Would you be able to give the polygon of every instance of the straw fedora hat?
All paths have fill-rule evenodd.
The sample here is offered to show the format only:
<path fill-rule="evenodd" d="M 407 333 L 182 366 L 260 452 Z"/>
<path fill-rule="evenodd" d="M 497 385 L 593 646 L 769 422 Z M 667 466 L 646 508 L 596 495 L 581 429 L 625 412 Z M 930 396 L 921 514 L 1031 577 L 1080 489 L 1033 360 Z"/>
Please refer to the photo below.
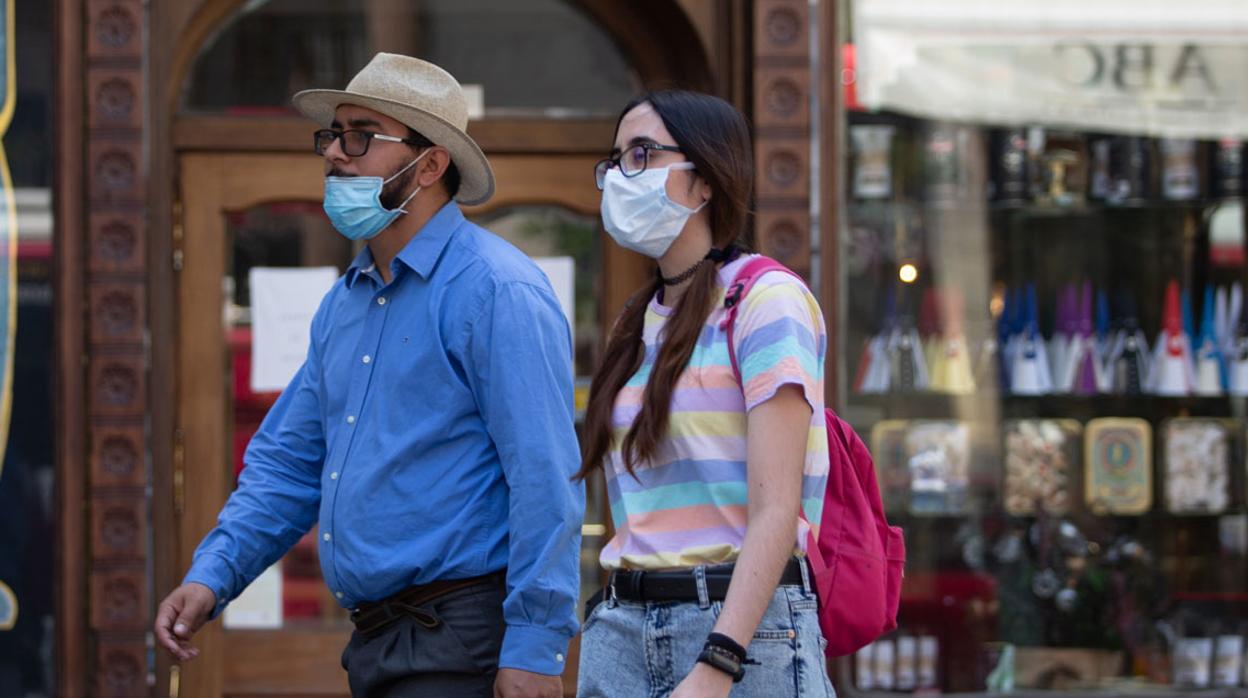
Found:
<path fill-rule="evenodd" d="M 326 127 L 333 121 L 336 109 L 343 104 L 357 105 L 379 112 L 408 126 L 438 145 L 447 148 L 461 175 L 461 185 L 455 199 L 466 205 L 483 203 L 492 196 L 495 186 L 492 170 L 480 148 L 466 133 L 468 118 L 466 101 L 461 86 L 452 75 L 432 63 L 399 54 L 379 53 L 350 81 L 345 90 L 314 89 L 301 91 L 292 98 L 293 106 L 305 116 Z"/>

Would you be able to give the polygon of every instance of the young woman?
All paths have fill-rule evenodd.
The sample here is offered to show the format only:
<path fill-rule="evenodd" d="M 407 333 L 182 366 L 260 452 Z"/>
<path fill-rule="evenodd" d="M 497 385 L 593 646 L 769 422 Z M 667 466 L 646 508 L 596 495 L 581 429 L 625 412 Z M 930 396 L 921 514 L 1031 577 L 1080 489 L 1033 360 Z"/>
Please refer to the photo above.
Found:
<path fill-rule="evenodd" d="M 593 381 L 585 425 L 582 478 L 602 467 L 607 481 L 616 535 L 602 551 L 601 563 L 612 572 L 607 589 L 583 626 L 578 687 L 579 696 L 834 696 L 827 674 L 810 572 L 802 559 L 811 521 L 819 522 L 828 461 L 823 411 L 823 371 L 827 335 L 816 300 L 799 280 L 782 272 L 766 273 L 740 303 L 734 331 L 734 347 L 742 376 L 739 383 L 730 362 L 724 320 L 726 289 L 749 258 L 735 246 L 746 225 L 753 176 L 752 147 L 744 116 L 723 100 L 695 92 L 661 91 L 643 95 L 627 105 L 618 121 L 612 155 L 596 167 L 604 227 L 618 244 L 657 260 L 656 281 L 636 293 L 617 321 Z"/>

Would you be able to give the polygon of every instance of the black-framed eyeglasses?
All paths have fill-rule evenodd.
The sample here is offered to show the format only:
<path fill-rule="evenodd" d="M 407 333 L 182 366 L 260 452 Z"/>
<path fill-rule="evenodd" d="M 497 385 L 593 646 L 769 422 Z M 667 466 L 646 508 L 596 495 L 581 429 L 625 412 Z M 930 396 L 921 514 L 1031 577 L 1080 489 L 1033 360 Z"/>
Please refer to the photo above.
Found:
<path fill-rule="evenodd" d="M 604 189 L 605 178 L 608 171 L 618 167 L 622 174 L 627 177 L 633 177 L 644 171 L 647 167 L 651 151 L 658 151 L 682 153 L 682 149 L 676 146 L 653 143 L 641 143 L 629 147 L 617 156 L 604 159 L 595 164 L 595 180 L 598 190 Z"/>
<path fill-rule="evenodd" d="M 387 142 L 402 143 L 413 145 L 422 145 L 419 141 L 408 138 L 402 138 L 369 131 L 351 130 L 322 129 L 314 132 L 314 149 L 317 155 L 323 156 L 326 151 L 334 141 L 340 139 L 343 153 L 351 157 L 360 157 L 367 153 L 371 141 L 375 139 Z"/>

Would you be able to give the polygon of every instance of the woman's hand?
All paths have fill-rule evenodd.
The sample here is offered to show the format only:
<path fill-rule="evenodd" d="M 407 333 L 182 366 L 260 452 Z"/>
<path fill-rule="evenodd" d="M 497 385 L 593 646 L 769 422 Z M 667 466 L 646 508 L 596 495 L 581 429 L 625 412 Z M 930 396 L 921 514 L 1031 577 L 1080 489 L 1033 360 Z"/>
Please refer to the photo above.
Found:
<path fill-rule="evenodd" d="M 732 678 L 727 674 L 701 662 L 696 662 L 692 671 L 680 682 L 670 698 L 699 698 L 722 697 L 728 696 L 733 685 Z"/>

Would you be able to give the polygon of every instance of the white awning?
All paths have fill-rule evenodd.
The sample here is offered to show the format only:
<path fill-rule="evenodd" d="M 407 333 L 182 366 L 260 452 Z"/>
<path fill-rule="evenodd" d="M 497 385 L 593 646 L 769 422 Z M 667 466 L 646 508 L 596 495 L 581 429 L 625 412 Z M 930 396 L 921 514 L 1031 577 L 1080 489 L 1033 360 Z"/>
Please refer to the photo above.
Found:
<path fill-rule="evenodd" d="M 925 117 L 995 124 L 1044 124 L 1085 130 L 1196 138 L 1248 137 L 1248 1 L 1231 0 L 854 0 L 853 32 L 859 101 L 868 109 L 889 109 Z"/>

